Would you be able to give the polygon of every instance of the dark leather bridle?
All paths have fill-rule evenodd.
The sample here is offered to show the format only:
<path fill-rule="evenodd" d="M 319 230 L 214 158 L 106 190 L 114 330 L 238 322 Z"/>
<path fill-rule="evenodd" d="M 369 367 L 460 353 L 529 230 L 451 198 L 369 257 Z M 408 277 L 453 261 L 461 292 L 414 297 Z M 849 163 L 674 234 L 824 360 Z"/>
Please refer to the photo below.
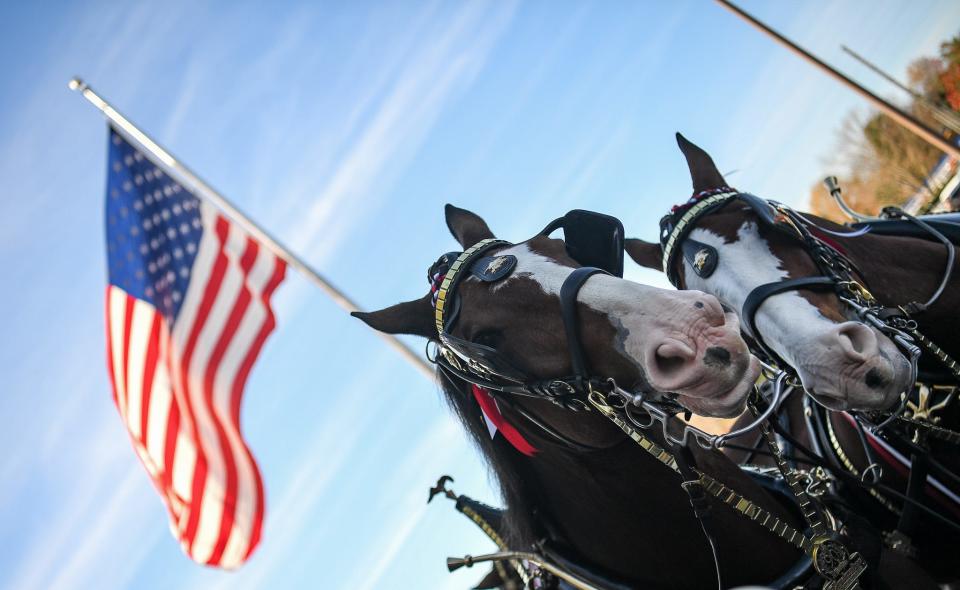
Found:
<path fill-rule="evenodd" d="M 690 251 L 705 252 L 704 256 L 713 257 L 712 272 L 720 255 L 713 247 L 697 242 L 688 236 L 702 218 L 737 201 L 749 207 L 758 217 L 761 223 L 799 241 L 818 268 L 821 275 L 788 279 L 762 284 L 752 289 L 745 299 L 739 315 L 745 329 L 754 341 L 758 353 L 766 358 L 770 364 L 786 369 L 790 367 L 764 340 L 756 325 L 756 315 L 763 303 L 774 295 L 799 290 L 833 291 L 844 301 L 852 300 L 863 305 L 870 304 L 872 299 L 863 274 L 847 256 L 812 232 L 806 220 L 790 208 L 774 201 L 768 201 L 747 193 L 741 193 L 727 186 L 695 194 L 689 202 L 661 219 L 661 244 L 664 270 L 672 284 L 679 289 L 685 288 L 679 270 L 678 258 L 682 253 L 688 260 Z"/>
<path fill-rule="evenodd" d="M 469 275 L 488 282 L 504 280 L 510 273 L 501 271 L 491 275 L 478 267 L 482 263 L 501 269 L 514 266 L 517 261 L 503 260 L 489 253 L 514 245 L 506 240 L 484 239 L 458 255 L 444 255 L 429 271 L 430 276 L 444 276 L 438 289 L 435 307 L 435 319 L 438 332 L 438 351 L 432 358 L 446 378 L 454 377 L 486 389 L 553 439 L 577 451 L 596 450 L 564 435 L 509 399 L 515 395 L 545 399 L 561 407 L 575 411 L 588 408 L 586 398 L 591 390 L 609 390 L 608 379 L 591 373 L 580 337 L 577 298 L 580 290 L 588 279 L 598 274 L 622 276 L 623 260 L 623 227 L 617 218 L 580 210 L 575 210 L 547 225 L 538 235 L 547 235 L 559 228 L 563 228 L 567 253 L 578 263 L 589 261 L 598 266 L 584 266 L 574 269 L 563 282 L 559 293 L 561 310 L 572 374 L 545 379 L 536 379 L 517 368 L 492 347 L 462 339 L 451 334 L 460 310 L 459 286 Z"/>

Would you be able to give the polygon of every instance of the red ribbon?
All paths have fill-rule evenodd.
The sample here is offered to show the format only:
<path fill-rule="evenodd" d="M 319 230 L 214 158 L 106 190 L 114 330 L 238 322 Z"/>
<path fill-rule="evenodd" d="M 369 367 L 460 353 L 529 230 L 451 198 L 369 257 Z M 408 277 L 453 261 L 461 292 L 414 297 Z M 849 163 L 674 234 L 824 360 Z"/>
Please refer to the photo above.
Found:
<path fill-rule="evenodd" d="M 472 391 L 474 396 L 487 420 L 496 430 L 500 432 L 513 447 L 526 456 L 532 456 L 539 451 L 530 444 L 516 428 L 505 419 L 501 413 L 493 396 L 486 389 L 473 384 Z M 496 432 L 491 432 L 492 437 Z"/>

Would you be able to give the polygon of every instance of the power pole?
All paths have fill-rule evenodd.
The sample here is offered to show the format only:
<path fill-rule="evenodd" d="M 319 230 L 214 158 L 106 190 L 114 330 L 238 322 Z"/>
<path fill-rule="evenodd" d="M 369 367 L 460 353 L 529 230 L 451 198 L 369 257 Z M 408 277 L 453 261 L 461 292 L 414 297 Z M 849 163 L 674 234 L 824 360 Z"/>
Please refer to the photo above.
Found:
<path fill-rule="evenodd" d="M 920 93 L 907 86 L 879 67 L 857 53 L 845 45 L 840 46 L 845 52 L 865 66 L 886 80 L 909 94 L 927 108 L 936 119 L 942 124 L 950 129 L 955 133 L 960 134 L 960 116 L 951 111 L 933 103 Z"/>
<path fill-rule="evenodd" d="M 912 116 L 874 94 L 799 46 L 727 0 L 716 0 L 723 6 L 762 32 L 833 77 L 865 98 L 893 120 L 939 150 L 960 161 L 960 148 L 949 141 L 940 134 Z"/>

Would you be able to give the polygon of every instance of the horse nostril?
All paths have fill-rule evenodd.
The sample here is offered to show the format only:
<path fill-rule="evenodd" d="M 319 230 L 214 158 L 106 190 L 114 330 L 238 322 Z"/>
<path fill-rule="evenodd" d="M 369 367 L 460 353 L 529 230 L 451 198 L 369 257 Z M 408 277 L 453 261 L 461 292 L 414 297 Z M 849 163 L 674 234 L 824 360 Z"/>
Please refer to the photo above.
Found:
<path fill-rule="evenodd" d="M 703 361 L 706 366 L 729 367 L 731 360 L 731 356 L 729 351 L 722 347 L 714 346 L 707 349 L 704 354 Z"/>
<path fill-rule="evenodd" d="M 872 389 L 882 389 L 888 385 L 888 380 L 881 375 L 877 368 L 871 368 L 866 374 L 864 380 L 867 386 Z"/>

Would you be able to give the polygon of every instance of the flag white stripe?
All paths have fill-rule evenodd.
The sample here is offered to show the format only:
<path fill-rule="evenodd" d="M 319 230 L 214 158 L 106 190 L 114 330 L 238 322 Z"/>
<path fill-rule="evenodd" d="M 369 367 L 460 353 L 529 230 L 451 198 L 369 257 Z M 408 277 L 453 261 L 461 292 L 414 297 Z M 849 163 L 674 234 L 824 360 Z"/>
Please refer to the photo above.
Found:
<path fill-rule="evenodd" d="M 225 567 L 232 567 L 240 564 L 246 555 L 257 507 L 257 493 L 254 467 L 248 458 L 238 424 L 233 422 L 231 414 L 233 384 L 243 362 L 267 318 L 267 312 L 260 297 L 275 268 L 275 257 L 263 253 L 261 248 L 245 283 L 250 292 L 251 298 L 235 335 L 229 346 L 217 372 L 214 388 L 215 409 L 224 424 L 233 455 L 236 459 L 238 478 L 237 498 L 233 524 L 229 533 L 229 538 L 220 563 Z"/>
<path fill-rule="evenodd" d="M 110 300 L 109 309 L 110 313 L 109 324 L 112 345 L 112 355 L 113 377 L 118 408 L 122 418 L 126 421 L 126 401 L 124 355 L 124 333 L 127 296 L 125 292 L 115 287 L 111 287 L 109 294 Z"/>
<path fill-rule="evenodd" d="M 190 364 L 189 378 L 190 384 L 189 390 L 204 452 L 208 460 L 208 467 L 201 504 L 199 524 L 193 544 L 193 557 L 201 562 L 207 562 L 219 537 L 227 478 L 227 468 L 223 453 L 229 452 L 229 448 L 222 448 L 217 426 L 218 420 L 206 398 L 207 391 L 204 382 L 214 350 L 227 327 L 227 322 L 243 283 L 243 274 L 236 259 L 245 247 L 246 237 L 239 229 L 231 226 L 224 249 L 228 262 L 219 290 L 199 335 Z"/>
<path fill-rule="evenodd" d="M 129 340 L 128 363 L 126 422 L 131 433 L 137 441 L 143 442 L 141 428 L 141 412 L 147 353 L 155 311 L 152 306 L 138 299 L 133 299 L 133 309 Z"/>

